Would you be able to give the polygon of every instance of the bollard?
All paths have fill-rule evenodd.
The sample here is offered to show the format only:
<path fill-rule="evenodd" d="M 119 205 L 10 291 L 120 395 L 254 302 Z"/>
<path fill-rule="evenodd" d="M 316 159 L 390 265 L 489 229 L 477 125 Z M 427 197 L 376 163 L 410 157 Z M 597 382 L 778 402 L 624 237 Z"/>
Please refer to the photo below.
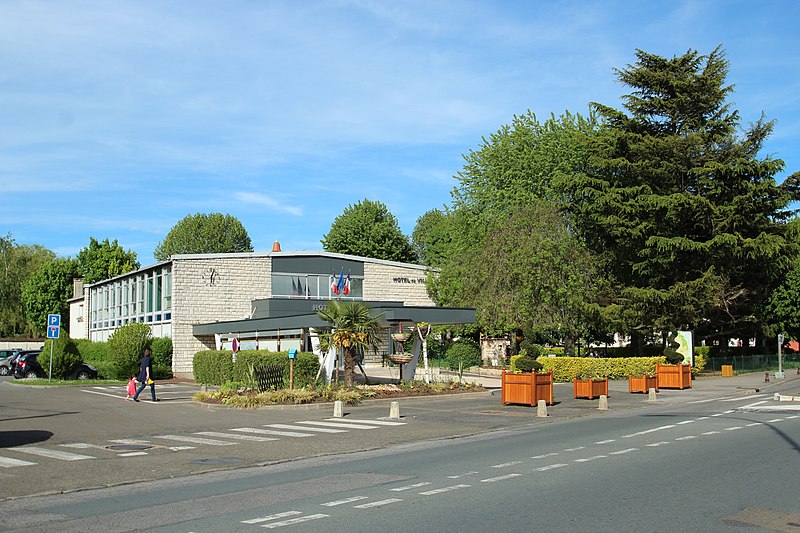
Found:
<path fill-rule="evenodd" d="M 343 402 L 341 401 L 335 401 L 334 404 L 334 410 L 333 417 L 335 418 L 339 418 L 343 417 Z"/>
<path fill-rule="evenodd" d="M 537 405 L 537 417 L 546 417 L 548 416 L 547 411 L 547 405 L 545 400 L 538 400 Z"/>
<path fill-rule="evenodd" d="M 399 402 L 395 401 L 392 401 L 390 405 L 390 411 L 389 418 L 392 419 L 398 419 L 400 418 L 399 409 Z"/>
<path fill-rule="evenodd" d="M 655 388 L 649 388 L 648 393 L 648 401 L 656 401 L 657 399 L 656 392 Z"/>
<path fill-rule="evenodd" d="M 608 410 L 609 408 L 608 403 L 608 399 L 606 395 L 600 395 L 599 400 L 599 404 L 598 409 L 601 410 Z"/>
<path fill-rule="evenodd" d="M 767 382 L 771 381 L 770 380 L 769 378 L 770 378 L 769 372 L 765 372 L 765 377 L 764 381 Z"/>

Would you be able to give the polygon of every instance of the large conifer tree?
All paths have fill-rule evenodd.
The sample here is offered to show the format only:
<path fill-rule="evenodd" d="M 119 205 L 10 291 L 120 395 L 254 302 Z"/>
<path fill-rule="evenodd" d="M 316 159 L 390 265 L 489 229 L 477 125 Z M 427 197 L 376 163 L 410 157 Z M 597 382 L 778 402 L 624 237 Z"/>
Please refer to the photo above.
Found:
<path fill-rule="evenodd" d="M 613 275 L 621 291 L 616 314 L 628 331 L 650 332 L 687 326 L 703 336 L 755 333 L 759 322 L 753 311 L 788 269 L 795 247 L 785 237 L 788 202 L 798 198 L 795 176 L 778 185 L 774 177 L 785 166 L 780 159 L 757 158 L 764 141 L 772 131 L 773 123 L 761 119 L 742 132 L 738 112 L 726 101 L 733 88 L 725 83 L 729 65 L 720 47 L 705 56 L 694 50 L 670 59 L 638 50 L 635 63 L 616 71 L 619 81 L 633 90 L 623 98 L 624 112 L 601 104 L 592 104 L 608 126 L 591 144 L 589 171 L 562 184 L 569 201 L 569 208 L 589 248 L 603 259 L 603 266 Z"/>

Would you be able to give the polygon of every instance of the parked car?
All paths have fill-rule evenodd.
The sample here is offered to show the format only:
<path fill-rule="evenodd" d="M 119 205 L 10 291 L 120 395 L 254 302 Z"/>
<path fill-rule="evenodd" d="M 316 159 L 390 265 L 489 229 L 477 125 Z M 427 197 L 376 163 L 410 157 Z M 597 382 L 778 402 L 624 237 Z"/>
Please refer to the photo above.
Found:
<path fill-rule="evenodd" d="M 13 369 L 11 360 L 15 357 L 17 350 L 0 350 L 0 376 L 4 376 L 9 375 L 13 373 Z"/>
<path fill-rule="evenodd" d="M 23 355 L 31 353 L 40 353 L 40 350 L 21 350 L 17 349 L 12 351 L 11 356 L 0 359 L 0 375 L 13 375 L 18 359 Z"/>
<path fill-rule="evenodd" d="M 28 379 L 37 378 L 48 378 L 48 373 L 41 365 L 38 361 L 39 352 L 25 354 L 19 357 L 14 373 L 14 377 L 18 379 L 24 378 Z M 77 379 L 81 380 L 97 378 L 97 371 L 95 367 L 84 362 L 80 362 L 67 377 L 67 379 Z"/>

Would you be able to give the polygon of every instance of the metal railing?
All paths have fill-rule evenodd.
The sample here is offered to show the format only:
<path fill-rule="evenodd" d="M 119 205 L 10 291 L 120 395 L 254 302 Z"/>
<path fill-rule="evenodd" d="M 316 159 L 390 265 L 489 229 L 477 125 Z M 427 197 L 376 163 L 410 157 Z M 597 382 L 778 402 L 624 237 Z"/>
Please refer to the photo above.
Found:
<path fill-rule="evenodd" d="M 760 355 L 742 355 L 722 356 L 709 358 L 706 364 L 705 371 L 720 372 L 723 365 L 732 365 L 734 372 L 767 371 L 778 370 L 779 363 L 777 354 L 762 354 Z M 783 370 L 800 367 L 800 354 L 783 354 Z"/>

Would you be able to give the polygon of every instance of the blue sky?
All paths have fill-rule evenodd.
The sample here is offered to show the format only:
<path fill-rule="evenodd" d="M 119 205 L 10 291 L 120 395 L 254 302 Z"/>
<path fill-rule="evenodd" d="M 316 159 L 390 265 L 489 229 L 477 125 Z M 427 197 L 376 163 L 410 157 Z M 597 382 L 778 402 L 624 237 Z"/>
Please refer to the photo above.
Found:
<path fill-rule="evenodd" d="M 322 250 L 320 240 L 343 209 L 365 198 L 385 203 L 409 236 L 421 214 L 449 203 L 463 154 L 480 147 L 481 140 L 529 109 L 542 118 L 566 111 L 585 114 L 591 100 L 618 107 L 624 90 L 611 71 L 633 62 L 636 48 L 670 57 L 694 48 L 705 54 L 722 44 L 731 64 L 729 80 L 736 88 L 730 101 L 740 111 L 744 127 L 764 114 L 778 123 L 763 153 L 787 162 L 780 179 L 800 169 L 800 1 L 608 1 L 305 1 L 3 0 L 0 11 L 0 235 L 10 233 L 18 244 L 41 244 L 62 256 L 73 256 L 93 238 L 114 240 L 137 253 L 142 265 L 153 264 L 152 251 L 174 225 L 189 213 L 230 213 L 249 231 L 256 251 L 269 251 L 277 239 L 285 250 Z"/>

